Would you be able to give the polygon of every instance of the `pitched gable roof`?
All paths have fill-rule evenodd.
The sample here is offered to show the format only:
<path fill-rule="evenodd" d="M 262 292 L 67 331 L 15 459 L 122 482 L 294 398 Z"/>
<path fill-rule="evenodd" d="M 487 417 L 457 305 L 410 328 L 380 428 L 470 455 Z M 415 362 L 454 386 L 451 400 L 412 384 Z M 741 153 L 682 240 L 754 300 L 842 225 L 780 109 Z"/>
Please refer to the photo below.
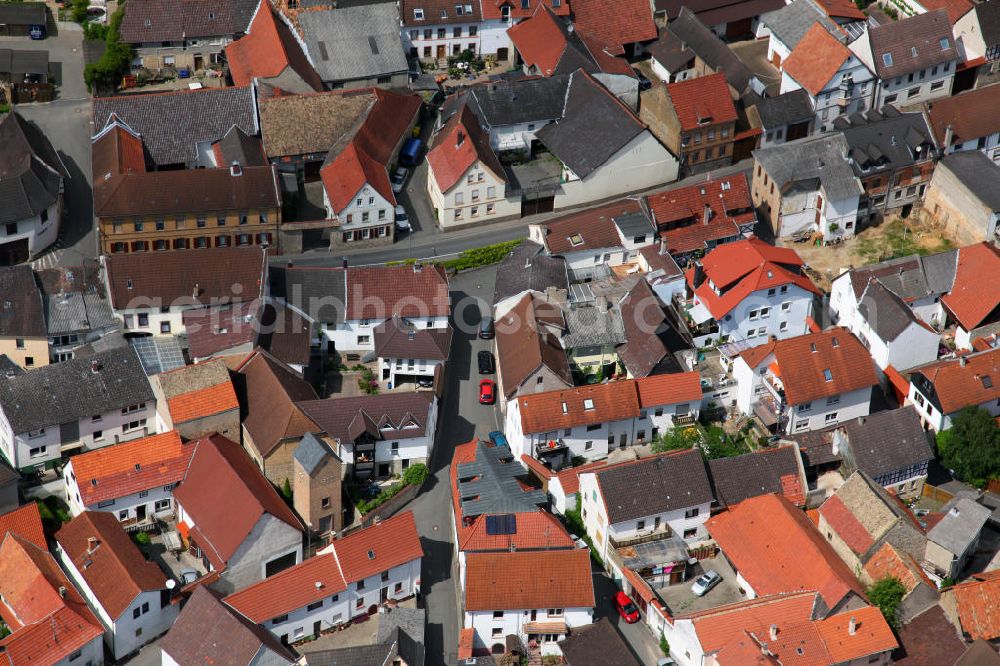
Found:
<path fill-rule="evenodd" d="M 720 124 L 735 121 L 737 116 L 725 74 L 718 73 L 668 84 L 666 90 L 680 124 L 681 131 L 692 131 L 708 124 Z"/>
<path fill-rule="evenodd" d="M 612 54 L 617 55 L 624 53 L 624 46 L 629 44 L 654 40 L 657 36 L 657 29 L 652 14 L 652 5 L 644 0 L 632 0 L 611 4 L 598 0 L 573 0 L 572 5 L 573 20 L 575 25 L 594 37 L 598 43 L 607 45 Z"/>
<path fill-rule="evenodd" d="M 265 352 L 258 350 L 238 368 L 236 378 L 238 391 L 242 404 L 241 422 L 253 439 L 253 444 L 264 458 L 271 453 L 283 439 L 300 437 L 307 432 L 315 431 L 316 426 L 295 403 L 318 398 L 314 388 L 284 364 Z"/>
<path fill-rule="evenodd" d="M 298 530 L 302 529 L 300 522 L 253 461 L 239 445 L 220 435 L 214 435 L 196 440 L 195 449 L 187 474 L 179 487 L 174 490 L 174 498 L 191 517 L 194 524 L 190 531 L 216 569 L 221 570 L 244 542 L 261 518 L 268 514 Z M 217 501 L 220 496 L 228 498 L 225 503 Z"/>
<path fill-rule="evenodd" d="M 885 80 L 948 62 L 959 58 L 947 12 L 943 9 L 938 9 L 870 28 L 868 32 L 874 66 L 879 78 Z"/>
<path fill-rule="evenodd" d="M 613 48 L 609 48 L 593 37 L 589 37 L 577 26 L 570 30 L 568 21 L 556 15 L 548 5 L 541 4 L 531 16 L 508 29 L 508 35 L 526 65 L 536 68 L 543 77 L 557 74 L 568 74 L 580 68 L 592 73 L 605 72 L 635 77 L 631 67 L 623 58 L 617 58 Z"/>
<path fill-rule="evenodd" d="M 910 380 L 922 394 L 929 398 L 943 414 L 951 414 L 967 406 L 980 405 L 1000 398 L 1000 349 L 990 349 L 986 351 L 974 353 L 958 358 L 948 358 L 913 369 Z"/>
<path fill-rule="evenodd" d="M 752 497 L 771 493 L 784 495 L 790 502 L 800 507 L 804 507 L 806 489 L 803 485 L 804 475 L 800 469 L 800 458 L 796 446 L 782 446 L 775 448 L 765 449 L 733 457 L 723 458 L 707 461 L 716 500 L 723 506 L 732 506 Z"/>
<path fill-rule="evenodd" d="M 350 584 L 398 566 L 422 558 L 423 552 L 412 511 L 406 511 L 334 541 L 326 548 L 334 553 L 346 583 Z"/>
<path fill-rule="evenodd" d="M 467 553 L 466 558 L 466 581 L 465 608 L 467 612 L 551 608 L 591 608 L 596 604 L 590 566 L 590 554 L 584 549 L 564 550 L 503 552 L 499 553 Z"/>
<path fill-rule="evenodd" d="M 606 509 L 609 525 L 675 510 L 694 507 L 711 502 L 713 498 L 711 487 L 701 454 L 698 450 L 690 449 L 655 456 L 595 471 L 595 478 Z M 636 488 L 644 488 L 643 494 L 636 494 Z"/>
<path fill-rule="evenodd" d="M 1000 596 L 1000 570 L 973 575 L 972 579 L 947 589 L 944 594 L 953 596 L 963 632 L 974 640 L 982 639 L 990 642 L 1000 636 L 1000 613 L 997 613 L 996 604 Z"/>
<path fill-rule="evenodd" d="M 1000 285 L 995 281 L 982 279 L 984 275 L 990 275 L 1000 269 L 1000 252 L 991 244 L 985 242 L 960 248 L 958 252 L 958 266 L 950 293 L 941 297 L 941 302 L 966 330 L 970 331 L 981 324 L 1000 307 Z"/>
<path fill-rule="evenodd" d="M 756 218 L 746 177 L 741 175 L 706 180 L 701 183 L 647 195 L 646 202 L 661 239 L 670 253 L 676 254 L 708 249 L 719 241 L 732 238 L 740 235 L 740 226 L 754 223 Z"/>
<path fill-rule="evenodd" d="M 348 588 L 333 552 L 319 554 L 256 583 L 245 587 L 224 598 L 223 602 L 251 621 L 260 625 L 273 618 L 290 613 L 314 602 L 342 592 Z"/>
<path fill-rule="evenodd" d="M 140 0 L 128 8 L 123 17 L 120 30 L 122 42 L 133 44 L 167 41 L 182 41 L 186 39 L 205 37 L 233 37 L 246 31 L 257 3 L 252 0 Z"/>
<path fill-rule="evenodd" d="M 540 319 L 544 312 L 540 313 L 532 295 L 527 294 L 509 312 L 499 319 L 496 326 L 497 363 L 505 395 L 508 399 L 516 393 L 526 379 L 544 366 L 568 387 L 573 385 L 568 359 L 559 342 L 553 334 L 546 330 Z"/>
<path fill-rule="evenodd" d="M 439 264 L 424 267 L 402 265 L 398 266 L 369 266 L 348 268 L 346 278 L 346 309 L 345 318 L 349 320 L 386 319 L 396 316 L 403 318 L 448 317 L 450 313 L 450 300 L 447 274 Z M 400 284 L 406 284 L 406 290 L 400 290 Z"/>
<path fill-rule="evenodd" d="M 18 534 L 29 542 L 41 548 L 46 549 L 47 545 L 38 504 L 33 502 L 0 515 L 0 543 L 8 533 Z"/>
<path fill-rule="evenodd" d="M 323 91 L 323 84 L 291 29 L 277 13 L 268 0 L 260 3 L 246 35 L 225 47 L 226 57 L 235 86 L 249 86 L 255 78 L 267 79 L 278 76 L 290 69 L 313 91 Z"/>
<path fill-rule="evenodd" d="M 468 170 L 478 163 L 490 171 L 500 180 L 506 181 L 506 176 L 502 166 L 491 148 L 488 135 L 481 126 L 479 120 L 470 108 L 465 104 L 442 128 L 435 138 L 433 146 L 427 155 L 427 160 L 433 175 L 441 192 L 446 193 L 462 179 Z"/>
<path fill-rule="evenodd" d="M 62 527 L 56 535 L 58 543 L 95 596 L 100 605 L 112 618 L 117 619 L 124 613 L 141 592 L 166 590 L 167 579 L 156 563 L 143 557 L 114 514 L 101 511 L 84 511 Z"/>
<path fill-rule="evenodd" d="M 862 586 L 802 511 L 794 507 L 789 501 L 778 495 L 764 495 L 748 499 L 709 519 L 706 526 L 725 554 L 759 596 L 802 590 L 817 590 L 828 608 L 833 609 L 851 592 L 864 599 Z"/>
<path fill-rule="evenodd" d="M 782 69 L 814 97 L 821 93 L 830 83 L 845 61 L 852 57 L 851 51 L 820 24 L 816 22 L 795 47 L 784 63 Z"/>
<path fill-rule="evenodd" d="M 433 394 L 426 392 L 405 392 L 351 397 L 337 397 L 321 400 L 310 400 L 297 403 L 297 407 L 314 422 L 319 429 L 346 445 L 357 438 L 359 423 L 377 440 L 395 440 L 426 436 L 428 425 L 428 420 Z"/>
<path fill-rule="evenodd" d="M 564 215 L 544 223 L 544 242 L 550 254 L 562 254 L 620 247 L 621 240 L 614 223 L 614 218 L 641 212 L 642 208 L 637 200 L 624 199 L 604 205 Z"/>
<path fill-rule="evenodd" d="M 0 268 L 0 291 L 3 301 L 3 314 L 0 318 L 0 336 L 10 338 L 43 338 L 47 336 L 45 313 L 41 292 L 38 287 L 33 270 L 29 264 Z M 0 180 L 4 177 L 0 171 Z"/>

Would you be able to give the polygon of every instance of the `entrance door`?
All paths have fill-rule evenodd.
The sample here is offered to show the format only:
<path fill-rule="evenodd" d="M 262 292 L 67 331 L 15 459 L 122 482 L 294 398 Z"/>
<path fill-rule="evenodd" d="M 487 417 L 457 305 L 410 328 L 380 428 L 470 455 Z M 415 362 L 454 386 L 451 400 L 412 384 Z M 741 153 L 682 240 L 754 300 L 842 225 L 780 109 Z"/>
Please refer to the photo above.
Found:
<path fill-rule="evenodd" d="M 530 616 L 530 620 L 531 622 L 535 622 L 537 618 L 537 610 L 531 610 Z"/>
<path fill-rule="evenodd" d="M 507 47 L 502 47 L 497 49 L 497 61 L 504 61 L 508 60 L 509 56 L 509 52 Z"/>
<path fill-rule="evenodd" d="M 387 601 L 388 599 L 389 588 L 387 587 L 383 587 L 382 589 L 381 587 L 380 597 L 380 601 L 383 603 Z"/>
<path fill-rule="evenodd" d="M 436 57 L 440 60 L 446 57 L 446 45 L 438 45 L 436 52 Z"/>
<path fill-rule="evenodd" d="M 136 516 L 137 522 L 143 522 L 147 517 L 147 505 L 140 505 L 136 507 Z"/>
<path fill-rule="evenodd" d="M 194 65 L 194 70 L 200 70 L 204 68 L 204 59 L 202 55 L 195 55 L 193 59 Z"/>
<path fill-rule="evenodd" d="M 388 477 L 390 474 L 390 465 L 386 463 L 383 463 L 378 465 L 378 475 L 381 477 Z"/>
<path fill-rule="evenodd" d="M 620 449 L 624 449 L 626 447 L 627 443 L 627 434 L 624 433 L 620 435 L 619 442 L 619 447 Z"/>
<path fill-rule="evenodd" d="M 321 632 L 321 621 L 316 621 L 314 622 L 313 633 L 314 636 L 319 636 Z"/>

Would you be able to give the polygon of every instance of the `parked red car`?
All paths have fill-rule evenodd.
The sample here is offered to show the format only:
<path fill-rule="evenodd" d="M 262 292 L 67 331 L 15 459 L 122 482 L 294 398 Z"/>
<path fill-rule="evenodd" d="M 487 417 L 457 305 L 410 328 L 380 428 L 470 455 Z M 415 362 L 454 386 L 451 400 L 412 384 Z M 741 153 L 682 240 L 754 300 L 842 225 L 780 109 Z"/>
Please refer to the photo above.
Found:
<path fill-rule="evenodd" d="M 492 405 L 495 401 L 495 382 L 488 379 L 484 379 L 479 383 L 480 393 L 479 403 L 486 405 Z"/>
<path fill-rule="evenodd" d="M 630 598 L 622 591 L 618 591 L 614 598 L 615 606 L 620 616 L 628 623 L 635 623 L 639 621 L 640 617 L 638 610 Z"/>

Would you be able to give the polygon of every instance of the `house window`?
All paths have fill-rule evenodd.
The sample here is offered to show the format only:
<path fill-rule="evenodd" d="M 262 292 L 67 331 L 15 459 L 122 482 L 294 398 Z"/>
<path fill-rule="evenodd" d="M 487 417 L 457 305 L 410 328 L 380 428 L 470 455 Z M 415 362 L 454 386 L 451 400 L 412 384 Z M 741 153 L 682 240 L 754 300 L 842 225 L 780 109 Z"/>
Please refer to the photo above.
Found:
<path fill-rule="evenodd" d="M 491 636 L 494 638 L 498 638 L 503 636 L 503 633 L 504 629 L 502 628 L 493 628 L 491 631 Z"/>
<path fill-rule="evenodd" d="M 592 440 L 590 441 L 586 441 L 584 447 L 585 451 L 589 451 L 593 449 L 593 442 Z"/>
<path fill-rule="evenodd" d="M 356 583 L 356 590 L 360 591 L 364 589 L 365 587 L 365 582 L 366 581 L 362 580 Z"/>
<path fill-rule="evenodd" d="M 494 611 L 493 614 L 493 618 L 494 620 L 503 619 L 504 615 L 504 611 Z"/>
<path fill-rule="evenodd" d="M 157 500 L 154 505 L 154 512 L 158 512 L 157 513 L 169 510 L 171 507 L 171 499 L 163 499 L 161 500 Z"/>
<path fill-rule="evenodd" d="M 797 408 L 798 412 L 803 412 L 807 411 L 812 408 L 811 407 L 811 402 L 801 403 Z"/>
<path fill-rule="evenodd" d="M 288 614 L 283 614 L 272 619 L 271 622 L 272 625 L 277 625 L 288 621 Z"/>
<path fill-rule="evenodd" d="M 638 520 L 636 524 L 636 530 L 643 530 L 645 527 L 645 520 Z"/>
<path fill-rule="evenodd" d="M 171 325 L 169 321 L 162 321 L 160 325 L 160 332 L 163 334 L 169 334 L 171 331 Z"/>
<path fill-rule="evenodd" d="M 46 453 L 47 446 L 41 446 L 39 447 L 34 447 L 29 449 L 29 457 L 34 458 L 40 457 L 44 457 Z"/>
<path fill-rule="evenodd" d="M 838 414 L 837 412 L 833 412 L 828 414 L 825 416 L 825 422 L 828 423 L 836 422 L 838 419 Z"/>
<path fill-rule="evenodd" d="M 694 507 L 696 508 L 689 509 L 685 511 L 685 519 L 688 519 L 696 517 L 699 515 L 700 509 L 699 507 Z"/>
<path fill-rule="evenodd" d="M 140 327 L 148 327 L 149 323 L 149 317 L 148 313 L 139 313 L 137 316 L 137 325 Z"/>
<path fill-rule="evenodd" d="M 596 424 L 588 424 L 586 427 L 586 431 L 589 432 L 600 430 L 602 426 L 602 424 L 598 423 Z"/>
<path fill-rule="evenodd" d="M 564 613 L 564 609 L 560 608 L 550 608 L 547 612 L 549 617 L 562 617 Z"/>
<path fill-rule="evenodd" d="M 307 606 L 307 611 L 313 611 L 323 607 L 324 601 L 320 599 L 319 601 L 312 603 Z"/>
<path fill-rule="evenodd" d="M 329 497 L 325 497 L 321 499 L 321 508 L 330 508 L 331 504 L 330 498 Z"/>
<path fill-rule="evenodd" d="M 399 443 L 397 442 L 392 442 L 391 447 L 391 455 L 394 456 L 398 456 L 399 454 Z"/>

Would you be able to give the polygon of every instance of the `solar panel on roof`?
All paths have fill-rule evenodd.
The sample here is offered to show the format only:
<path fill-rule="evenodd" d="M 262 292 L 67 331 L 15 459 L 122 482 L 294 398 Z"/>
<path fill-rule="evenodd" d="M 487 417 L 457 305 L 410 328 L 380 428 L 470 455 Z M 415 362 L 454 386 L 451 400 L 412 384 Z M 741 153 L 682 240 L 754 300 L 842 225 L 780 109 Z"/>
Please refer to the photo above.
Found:
<path fill-rule="evenodd" d="M 511 535 L 516 534 L 516 514 L 505 514 L 501 515 L 486 516 L 486 530 L 488 535 Z"/>

